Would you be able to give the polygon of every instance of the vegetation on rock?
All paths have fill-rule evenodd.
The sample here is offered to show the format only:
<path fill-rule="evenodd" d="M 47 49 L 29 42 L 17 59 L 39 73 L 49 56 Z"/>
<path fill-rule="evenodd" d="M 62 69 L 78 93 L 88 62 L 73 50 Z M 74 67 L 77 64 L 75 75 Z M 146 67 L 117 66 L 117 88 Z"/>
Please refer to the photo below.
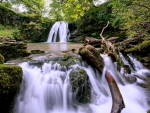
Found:
<path fill-rule="evenodd" d="M 3 64 L 5 59 L 4 58 L 0 53 L 0 64 Z"/>
<path fill-rule="evenodd" d="M 1 112 L 5 113 L 9 113 L 9 111 L 11 108 L 11 104 L 13 103 L 15 95 L 16 95 L 22 79 L 22 71 L 21 67 L 13 65 L 8 65 L 0 64 L 0 88 L 1 86 L 0 91 L 0 104 Z"/>

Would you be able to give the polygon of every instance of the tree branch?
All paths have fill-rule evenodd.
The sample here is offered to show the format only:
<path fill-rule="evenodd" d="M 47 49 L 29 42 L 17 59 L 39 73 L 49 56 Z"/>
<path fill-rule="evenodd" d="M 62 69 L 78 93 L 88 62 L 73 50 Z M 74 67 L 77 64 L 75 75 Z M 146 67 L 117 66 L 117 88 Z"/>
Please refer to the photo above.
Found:
<path fill-rule="evenodd" d="M 125 109 L 125 105 L 121 94 L 117 84 L 115 80 L 112 75 L 108 72 L 106 70 L 105 77 L 109 86 L 110 91 L 112 96 L 112 102 L 113 100 L 112 106 L 111 113 L 121 113 L 121 111 L 124 107 Z"/>
<path fill-rule="evenodd" d="M 101 39 L 102 37 L 102 43 L 105 39 L 102 35 L 104 31 L 108 26 L 109 25 L 109 21 L 108 20 L 107 24 L 102 30 L 100 34 Z"/>

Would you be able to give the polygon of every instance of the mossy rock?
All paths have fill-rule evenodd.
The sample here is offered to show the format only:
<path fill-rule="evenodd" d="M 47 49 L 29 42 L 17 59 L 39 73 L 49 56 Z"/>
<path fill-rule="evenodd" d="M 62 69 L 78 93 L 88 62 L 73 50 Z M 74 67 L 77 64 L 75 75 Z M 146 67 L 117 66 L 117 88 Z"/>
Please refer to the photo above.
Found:
<path fill-rule="evenodd" d="M 31 50 L 31 54 L 40 54 L 45 53 L 45 51 L 39 50 Z"/>
<path fill-rule="evenodd" d="M 76 55 L 66 53 L 63 57 L 59 57 L 57 60 L 53 61 L 53 63 L 57 63 L 56 62 L 62 66 L 64 66 L 68 67 L 72 65 L 74 65 L 81 61 L 81 58 L 80 58 Z"/>
<path fill-rule="evenodd" d="M 22 68 L 18 66 L 14 65 L 8 65 L 0 64 L 0 108 L 2 113 L 8 113 L 12 106 L 12 104 L 19 88 L 22 78 Z"/>
<path fill-rule="evenodd" d="M 0 53 L 4 56 L 5 60 L 5 62 L 9 60 L 17 58 L 22 57 L 28 56 L 30 54 L 27 50 L 27 44 L 22 42 L 23 43 L 19 42 L 14 42 L 12 43 L 8 42 L 6 43 L 0 44 Z"/>
<path fill-rule="evenodd" d="M 4 58 L 0 53 L 0 64 L 3 64 L 5 59 Z"/>
<path fill-rule="evenodd" d="M 148 110 L 147 113 L 150 113 L 150 110 Z"/>
<path fill-rule="evenodd" d="M 91 100 L 91 90 L 89 82 L 89 78 L 87 74 L 84 70 L 80 68 L 75 68 L 77 69 L 74 69 L 71 71 L 69 77 L 70 75 L 70 79 L 72 87 L 73 92 L 76 92 L 77 91 L 76 95 L 76 99 L 79 103 L 83 103 L 85 104 L 90 102 Z"/>

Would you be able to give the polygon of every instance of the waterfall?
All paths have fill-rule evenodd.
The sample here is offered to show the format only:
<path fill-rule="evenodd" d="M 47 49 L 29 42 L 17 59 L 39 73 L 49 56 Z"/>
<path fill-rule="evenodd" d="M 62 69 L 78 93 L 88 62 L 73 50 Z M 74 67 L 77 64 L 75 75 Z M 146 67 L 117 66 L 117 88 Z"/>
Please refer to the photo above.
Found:
<path fill-rule="evenodd" d="M 48 42 L 67 42 L 67 40 L 70 36 L 70 33 L 68 27 L 68 23 L 67 22 L 57 21 L 59 22 L 55 22 L 50 31 L 49 34 L 47 41 Z"/>
<path fill-rule="evenodd" d="M 55 63 L 54 65 L 52 61 L 51 62 L 45 63 L 44 63 L 42 67 L 32 66 L 27 62 L 26 62 L 19 64 L 22 67 L 23 71 L 23 77 L 21 86 L 20 91 L 16 100 L 14 108 L 14 113 L 110 113 L 112 105 L 112 100 L 110 91 L 106 80 L 105 79 L 103 73 L 102 75 L 95 69 L 89 65 L 84 65 L 84 63 L 73 65 L 68 68 L 64 66 L 60 66 L 59 64 Z M 121 81 L 120 81 L 122 78 L 121 74 L 117 75 L 117 73 L 118 73 L 114 64 L 108 56 L 109 55 L 100 55 L 102 56 L 104 60 L 105 66 L 103 71 L 107 70 L 108 71 L 110 72 L 115 79 L 117 83 L 124 100 L 125 106 L 121 113 L 142 113 L 146 112 L 149 108 L 150 107 L 147 103 L 147 99 L 146 94 L 147 91 L 138 86 L 136 83 L 132 84 L 130 84 L 122 85 Z M 72 69 L 77 69 L 75 68 L 79 67 L 86 71 L 87 75 L 88 74 L 91 86 L 91 102 L 88 104 L 82 104 L 76 103 L 74 99 L 72 99 L 73 97 L 72 87 L 70 83 L 70 77 L 69 75 Z M 139 74 L 142 69 L 141 69 L 141 67 L 138 71 Z M 144 76 L 145 73 L 140 73 Z M 150 72 L 147 68 L 148 72 L 150 75 Z"/>

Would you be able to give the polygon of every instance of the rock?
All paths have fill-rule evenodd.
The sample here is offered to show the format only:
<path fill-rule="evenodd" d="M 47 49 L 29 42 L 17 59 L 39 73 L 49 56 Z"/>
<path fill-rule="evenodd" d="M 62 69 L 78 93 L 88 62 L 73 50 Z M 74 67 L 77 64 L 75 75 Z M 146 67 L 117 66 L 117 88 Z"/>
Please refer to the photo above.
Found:
<path fill-rule="evenodd" d="M 31 50 L 31 54 L 38 54 L 45 53 L 45 51 L 39 50 Z"/>
<path fill-rule="evenodd" d="M 134 76 L 127 76 L 125 77 L 127 82 L 131 84 L 135 83 L 137 80 L 138 79 Z"/>
<path fill-rule="evenodd" d="M 111 61 L 116 62 L 116 58 L 114 54 L 113 53 L 109 53 L 108 56 L 113 60 Z"/>
<path fill-rule="evenodd" d="M 0 53 L 4 56 L 5 60 L 5 62 L 9 60 L 21 57 L 29 56 L 27 55 L 31 54 L 27 51 L 27 44 L 22 42 L 7 42 L 0 44 Z"/>
<path fill-rule="evenodd" d="M 23 73 L 21 67 L 13 65 L 8 65 L 0 64 L 0 108 L 2 113 L 9 113 L 13 106 L 14 100 L 16 95 L 17 95 L 19 89 L 20 83 L 21 85 L 22 75 Z"/>
<path fill-rule="evenodd" d="M 0 53 L 0 64 L 3 64 L 4 62 L 4 58 Z"/>
<path fill-rule="evenodd" d="M 129 66 L 130 65 L 125 65 L 123 66 L 124 70 L 124 74 L 131 74 L 131 70 Z"/>
<path fill-rule="evenodd" d="M 72 89 L 75 94 L 76 91 L 76 97 L 75 97 L 78 102 L 81 103 L 89 103 L 91 100 L 91 90 L 89 82 L 89 78 L 87 74 L 83 69 L 77 68 L 78 69 L 74 69 L 71 71 L 69 77 L 70 75 L 70 80 L 72 87 Z"/>

